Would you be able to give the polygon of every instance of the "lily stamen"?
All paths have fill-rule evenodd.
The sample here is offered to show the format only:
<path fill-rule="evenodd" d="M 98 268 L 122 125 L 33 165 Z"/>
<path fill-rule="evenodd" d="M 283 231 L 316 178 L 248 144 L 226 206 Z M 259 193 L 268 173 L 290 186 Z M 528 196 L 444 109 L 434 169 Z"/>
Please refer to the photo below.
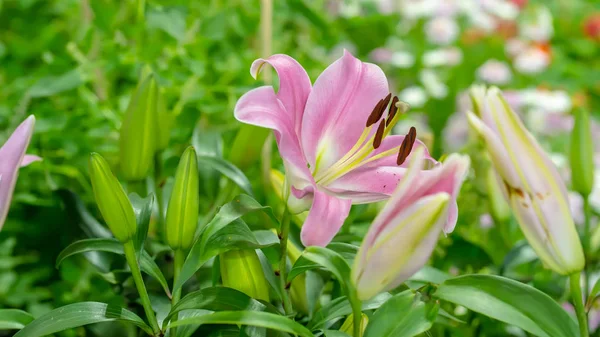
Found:
<path fill-rule="evenodd" d="M 368 158 L 372 151 L 380 147 L 383 140 L 391 131 L 397 122 L 400 115 L 408 110 L 409 105 L 401 101 L 395 96 L 392 100 L 390 93 L 384 99 L 379 101 L 373 110 L 367 121 L 367 127 L 357 142 L 349 152 L 337 162 L 321 174 L 316 176 L 316 181 L 325 185 L 350 171 L 375 160 L 392 154 L 398 151 L 402 150 L 400 146 Z M 382 117 L 383 112 L 388 109 L 388 115 L 386 119 L 382 120 L 378 127 L 376 132 L 365 142 L 366 137 L 371 134 L 371 129 L 376 122 Z M 406 149 L 402 152 L 407 156 L 402 159 L 402 163 L 409 154 L 416 139 L 416 129 L 415 134 L 407 144 L 411 144 L 407 153 Z M 388 108 L 388 104 L 391 98 L 391 103 Z M 369 147 L 367 144 L 373 144 Z"/>

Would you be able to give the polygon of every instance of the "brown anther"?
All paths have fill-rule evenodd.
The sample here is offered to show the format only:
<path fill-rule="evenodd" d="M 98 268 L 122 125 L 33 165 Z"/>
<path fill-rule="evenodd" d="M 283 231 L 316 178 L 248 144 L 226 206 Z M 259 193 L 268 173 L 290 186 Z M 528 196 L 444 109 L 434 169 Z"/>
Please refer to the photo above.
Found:
<path fill-rule="evenodd" d="M 385 122 L 386 121 L 382 120 L 377 129 L 373 143 L 374 150 L 375 149 L 376 149 L 381 145 L 385 128 Z"/>
<path fill-rule="evenodd" d="M 391 98 L 391 93 L 389 93 L 386 97 L 378 102 L 369 116 L 366 123 L 366 127 L 369 127 L 373 125 L 379 121 L 387 107 L 388 104 Z"/>
<path fill-rule="evenodd" d="M 276 276 L 280 276 L 280 271 L 279 270 L 275 270 L 274 273 Z"/>
<path fill-rule="evenodd" d="M 402 165 L 408 156 L 411 152 L 414 144 L 416 140 L 416 131 L 415 127 L 411 127 L 408 133 L 405 137 L 400 147 L 398 154 L 397 161 L 397 165 Z"/>
<path fill-rule="evenodd" d="M 394 96 L 391 103 L 390 108 L 389 106 L 388 116 L 386 120 L 386 128 L 390 124 L 392 120 L 395 116 L 398 110 L 398 108 L 397 104 L 399 100 L 397 96 Z"/>

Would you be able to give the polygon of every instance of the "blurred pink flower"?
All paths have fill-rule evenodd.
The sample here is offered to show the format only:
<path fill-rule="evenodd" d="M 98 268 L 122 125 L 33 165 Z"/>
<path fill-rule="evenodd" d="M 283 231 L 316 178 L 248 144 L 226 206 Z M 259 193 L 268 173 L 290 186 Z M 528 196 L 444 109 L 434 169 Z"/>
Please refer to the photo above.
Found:
<path fill-rule="evenodd" d="M 18 174 L 19 167 L 25 166 L 35 161 L 40 160 L 38 156 L 24 155 L 27 148 L 33 132 L 35 120 L 34 116 L 30 116 L 18 126 L 6 142 L 0 149 L 0 229 L 1 229 L 7 216 Z"/>
<path fill-rule="evenodd" d="M 388 199 L 405 172 L 404 161 L 397 158 L 401 150 L 407 156 L 406 150 L 413 146 L 424 147 L 416 138 L 414 134 L 407 137 L 388 135 L 406 106 L 396 104 L 399 100 L 390 96 L 387 78 L 377 65 L 362 62 L 345 51 L 343 56 L 332 64 L 318 77 L 313 86 L 304 68 L 290 56 L 280 54 L 257 60 L 251 65 L 251 73 L 255 78 L 265 64 L 271 65 L 278 73 L 280 85 L 277 94 L 271 86 L 263 86 L 247 92 L 237 102 L 234 113 L 236 118 L 242 122 L 273 129 L 286 172 L 286 178 L 289 189 L 284 192 L 291 211 L 297 213 L 310 209 L 301 232 L 301 240 L 306 246 L 328 244 L 342 225 L 348 214 L 352 203 L 367 203 Z M 384 114 L 391 99 L 391 104 L 386 118 Z"/>
<path fill-rule="evenodd" d="M 594 306 L 593 306 L 588 313 L 588 317 L 589 333 L 593 333 L 597 330 L 600 325 L 600 310 Z M 576 318 L 576 314 L 575 309 L 572 304 L 568 302 L 564 302 L 562 305 L 563 309 L 569 313 L 575 320 Z"/>
<path fill-rule="evenodd" d="M 492 216 L 488 213 L 484 213 L 486 214 L 482 214 L 479 219 L 481 229 L 488 229 L 493 227 L 494 226 L 494 222 Z"/>
<path fill-rule="evenodd" d="M 457 39 L 459 32 L 459 28 L 458 24 L 455 19 L 450 17 L 442 16 L 431 18 L 426 24 L 424 28 L 427 39 L 430 43 L 438 45 L 448 45 L 452 43 Z"/>
<path fill-rule="evenodd" d="M 504 85 L 510 82 L 512 78 L 512 74 L 510 69 L 508 65 L 504 62 L 493 59 L 490 59 L 477 69 L 477 75 L 480 80 L 490 84 L 500 85 Z"/>

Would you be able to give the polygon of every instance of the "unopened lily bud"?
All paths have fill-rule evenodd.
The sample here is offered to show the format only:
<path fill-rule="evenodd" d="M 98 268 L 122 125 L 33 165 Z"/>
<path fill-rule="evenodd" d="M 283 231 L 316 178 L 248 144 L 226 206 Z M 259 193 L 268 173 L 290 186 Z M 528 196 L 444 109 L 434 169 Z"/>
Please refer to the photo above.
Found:
<path fill-rule="evenodd" d="M 345 333 L 353 337 L 363 337 L 365 329 L 368 324 L 369 320 L 367 315 L 363 313 L 361 313 L 360 330 L 360 334 L 359 336 L 355 336 L 353 335 L 354 331 L 354 315 L 352 314 L 349 315 L 340 328 L 340 331 Z"/>
<path fill-rule="evenodd" d="M 261 263 L 255 250 L 249 249 L 231 250 L 221 254 L 219 259 L 222 282 L 224 286 L 238 290 L 255 299 L 269 301 L 269 287 L 263 271 Z"/>
<path fill-rule="evenodd" d="M 175 177 L 173 187 L 167 208 L 166 219 L 166 236 L 167 242 L 173 250 L 183 249 L 188 250 L 192 245 L 198 222 L 199 202 L 199 180 L 198 167 L 195 149 L 190 146 L 184 152 L 180 160 Z"/>
<path fill-rule="evenodd" d="M 504 222 L 510 219 L 511 213 L 510 207 L 505 199 L 504 193 L 501 186 L 502 182 L 492 167 L 488 167 L 486 174 L 486 183 L 488 198 L 490 205 L 490 211 L 494 220 L 500 222 Z"/>
<path fill-rule="evenodd" d="M 96 153 L 92 153 L 90 157 L 89 164 L 90 177 L 96 202 L 103 217 L 114 236 L 120 241 L 124 243 L 128 241 L 135 236 L 137 227 L 135 215 L 133 208 L 127 195 L 119 182 L 110 169 L 108 164 L 102 156 Z"/>
<path fill-rule="evenodd" d="M 569 157 L 570 161 L 572 186 L 574 190 L 585 196 L 591 193 L 594 183 L 594 150 L 593 141 L 591 133 L 590 120 L 589 113 L 583 109 L 577 109 L 575 112 L 575 121 L 571 136 L 570 150 Z"/>
<path fill-rule="evenodd" d="M 158 87 L 153 76 L 149 75 L 139 84 L 132 96 L 125 114 L 120 133 L 120 162 L 122 173 L 127 180 L 140 180 L 145 178 L 149 172 L 153 164 L 153 159 L 157 146 L 158 139 L 156 129 L 158 125 L 157 118 L 157 105 Z"/>
<path fill-rule="evenodd" d="M 470 91 L 478 113 L 467 112 L 470 125 L 484 141 L 495 170 L 502 179 L 508 202 L 517 219 L 526 238 L 544 264 L 559 274 L 568 275 L 582 270 L 585 262 L 581 243 L 575 227 L 569 205 L 566 187 L 557 169 L 542 148 L 524 126 L 521 120 L 504 99 L 500 90 L 496 88 L 475 87 Z"/>
<path fill-rule="evenodd" d="M 386 205 L 374 220 L 357 253 L 351 273 L 352 280 L 356 288 L 359 299 L 367 300 L 381 292 L 395 288 L 424 266 L 432 252 L 442 231 L 447 233 L 452 232 L 456 224 L 458 213 L 456 198 L 470 166 L 469 157 L 453 154 L 442 164 L 422 174 L 424 152 L 419 148 L 413 155 L 406 173 L 401 183 L 393 193 Z"/>

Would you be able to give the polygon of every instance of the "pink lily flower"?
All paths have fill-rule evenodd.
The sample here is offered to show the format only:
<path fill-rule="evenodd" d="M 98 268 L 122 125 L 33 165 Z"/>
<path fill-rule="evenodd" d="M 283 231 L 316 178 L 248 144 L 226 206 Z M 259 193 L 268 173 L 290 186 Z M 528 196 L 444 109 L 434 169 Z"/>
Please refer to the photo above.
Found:
<path fill-rule="evenodd" d="M 265 59 L 258 59 L 251 65 L 251 74 L 255 79 L 264 64 L 270 64 L 278 73 L 280 85 L 277 94 L 271 86 L 263 86 L 249 91 L 240 98 L 235 107 L 235 117 L 242 122 L 273 129 L 286 172 L 288 207 L 292 213 L 299 213 L 310 209 L 301 232 L 301 239 L 305 246 L 325 246 L 331 241 L 347 217 L 352 204 L 367 203 L 388 199 L 405 172 L 403 164 L 415 141 L 415 137 L 408 137 L 388 135 L 401 114 L 406 111 L 407 105 L 390 94 L 387 80 L 382 70 L 376 65 L 362 62 L 345 51 L 343 56 L 330 65 L 317 79 L 313 86 L 303 67 L 290 56 L 278 54 Z M 417 141 L 417 146 L 424 147 L 421 143 Z M 404 150 L 400 151 L 404 141 Z"/>
<path fill-rule="evenodd" d="M 35 117 L 31 115 L 19 125 L 6 142 L 0 149 L 0 229 L 1 229 L 7 216 L 18 174 L 19 168 L 42 159 L 33 155 L 24 155 L 33 132 L 35 121 Z"/>
<path fill-rule="evenodd" d="M 393 289 L 402 283 L 424 266 L 433 251 L 444 226 L 449 223 L 455 224 L 457 214 L 450 212 L 469 169 L 470 163 L 468 156 L 451 154 L 442 165 L 427 171 L 421 171 L 423 150 L 417 149 L 414 155 L 405 177 L 382 210 L 375 219 L 362 243 L 355 259 L 351 275 L 360 299 L 367 300 L 381 292 Z"/>

